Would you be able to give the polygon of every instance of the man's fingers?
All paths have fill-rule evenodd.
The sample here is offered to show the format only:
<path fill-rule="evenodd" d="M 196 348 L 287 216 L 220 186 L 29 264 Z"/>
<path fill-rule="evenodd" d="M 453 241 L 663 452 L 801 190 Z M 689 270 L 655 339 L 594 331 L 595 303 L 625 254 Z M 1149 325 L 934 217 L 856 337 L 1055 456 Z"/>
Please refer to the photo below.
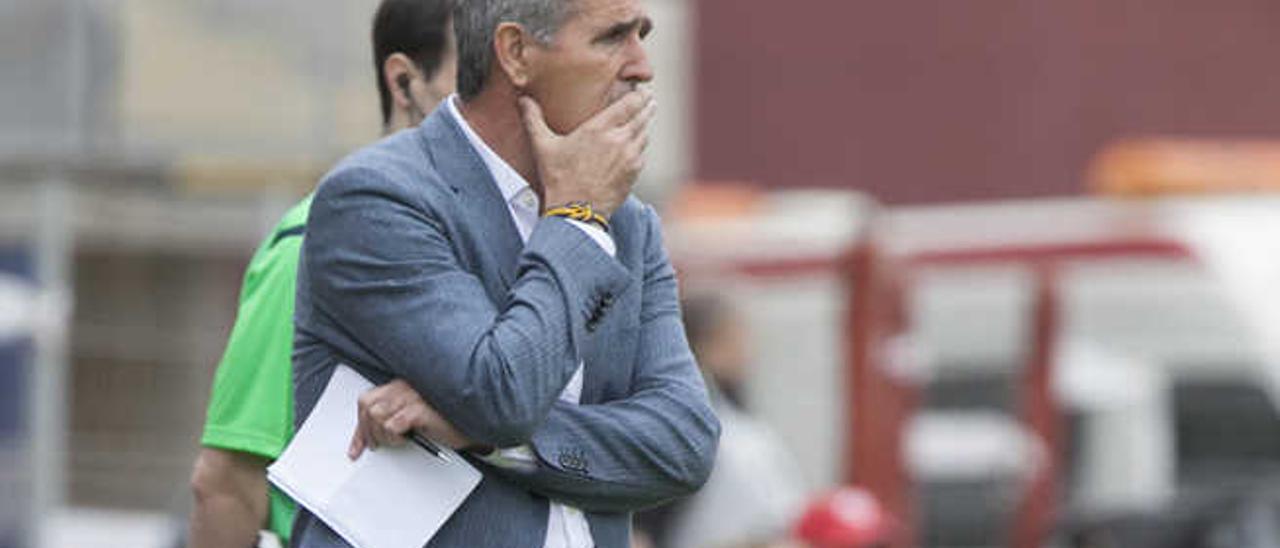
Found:
<path fill-rule="evenodd" d="M 624 125 L 631 120 L 647 106 L 653 99 L 652 92 L 646 89 L 642 89 L 629 92 L 621 98 L 598 113 L 583 125 L 601 128 L 612 128 Z"/>
<path fill-rule="evenodd" d="M 650 137 L 648 132 L 642 130 L 630 138 L 623 151 L 624 158 L 635 166 L 635 163 L 643 164 L 643 156 L 649 144 Z"/>
<path fill-rule="evenodd" d="M 384 427 L 388 433 L 403 439 L 403 436 L 411 430 L 418 427 L 426 427 L 428 422 L 425 412 L 425 406 L 421 405 L 410 405 L 403 408 L 385 422 Z"/>
<path fill-rule="evenodd" d="M 397 446 L 402 445 L 405 440 L 403 434 L 414 426 L 425 406 L 421 399 L 409 384 L 401 378 L 370 390 L 360 396 L 357 408 L 357 426 L 348 450 L 348 457 L 354 460 L 366 449 L 373 450 L 382 445 Z"/>
<path fill-rule="evenodd" d="M 531 138 L 536 143 L 543 142 L 555 136 L 554 132 L 547 126 L 540 107 L 535 100 L 527 96 L 522 96 L 518 98 L 518 104 L 521 111 L 525 127 Z"/>
<path fill-rule="evenodd" d="M 362 402 L 361 406 L 357 409 L 357 424 L 350 444 L 348 450 L 348 457 L 352 460 L 357 459 L 362 453 L 367 446 L 368 435 L 367 430 L 369 422 L 367 411 Z"/>
<path fill-rule="evenodd" d="M 624 124 L 624 129 L 629 137 L 633 139 L 638 138 L 646 134 L 652 122 L 656 115 L 657 105 L 656 101 L 649 101 L 637 115 Z"/>
<path fill-rule="evenodd" d="M 387 403 L 383 401 L 376 401 L 367 408 L 367 416 L 372 422 L 372 424 L 378 424 L 386 420 L 391 415 L 389 407 Z"/>
<path fill-rule="evenodd" d="M 399 440 L 399 436 L 392 432 L 388 431 L 387 426 L 391 418 L 390 414 L 374 415 L 374 421 L 369 424 L 368 430 L 371 435 L 371 445 L 375 447 L 380 446 L 393 446 L 398 445 Z"/>
<path fill-rule="evenodd" d="M 354 461 L 362 454 L 365 446 L 364 438 L 358 426 L 353 434 L 347 453 L 348 458 Z"/>
<path fill-rule="evenodd" d="M 371 448 L 376 448 L 385 445 L 396 445 L 398 441 L 397 436 L 386 432 L 384 425 L 394 414 L 394 409 L 391 402 L 379 401 L 372 404 L 368 410 L 368 420 L 365 428 L 367 444 Z"/>
<path fill-rule="evenodd" d="M 393 434 L 393 430 L 387 429 L 383 431 L 385 436 L 385 440 L 382 444 L 383 446 L 392 447 L 399 447 L 405 445 L 406 439 L 403 435 Z"/>

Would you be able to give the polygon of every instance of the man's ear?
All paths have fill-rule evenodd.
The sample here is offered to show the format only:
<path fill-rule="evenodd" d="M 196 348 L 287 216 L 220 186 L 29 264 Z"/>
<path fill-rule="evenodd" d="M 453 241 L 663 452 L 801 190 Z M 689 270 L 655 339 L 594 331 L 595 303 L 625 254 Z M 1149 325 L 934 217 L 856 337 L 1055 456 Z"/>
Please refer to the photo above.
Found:
<path fill-rule="evenodd" d="M 413 98 L 409 96 L 407 83 L 418 77 L 418 71 L 413 61 L 406 54 L 397 52 L 390 55 L 383 62 L 383 76 L 388 90 L 396 107 L 403 109 L 409 108 L 413 102 Z"/>
<path fill-rule="evenodd" d="M 533 58 L 536 54 L 536 45 L 533 41 L 532 35 L 528 34 L 522 26 L 516 23 L 504 22 L 497 27 L 494 37 L 494 44 L 497 64 L 515 88 L 521 90 L 527 87 L 532 80 L 536 70 Z"/>

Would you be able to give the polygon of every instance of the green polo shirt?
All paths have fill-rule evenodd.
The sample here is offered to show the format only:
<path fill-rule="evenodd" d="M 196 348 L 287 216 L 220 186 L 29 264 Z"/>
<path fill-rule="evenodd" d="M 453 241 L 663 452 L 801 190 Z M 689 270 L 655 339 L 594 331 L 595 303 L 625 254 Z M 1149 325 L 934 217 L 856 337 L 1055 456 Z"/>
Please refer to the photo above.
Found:
<path fill-rule="evenodd" d="M 236 320 L 214 379 L 201 444 L 206 447 L 250 453 L 274 460 L 281 454 L 294 432 L 291 358 L 296 275 L 303 233 L 311 201 L 309 196 L 289 210 L 256 251 L 244 275 Z M 296 509 L 294 502 L 272 486 L 270 490 L 269 528 L 287 543 Z"/>

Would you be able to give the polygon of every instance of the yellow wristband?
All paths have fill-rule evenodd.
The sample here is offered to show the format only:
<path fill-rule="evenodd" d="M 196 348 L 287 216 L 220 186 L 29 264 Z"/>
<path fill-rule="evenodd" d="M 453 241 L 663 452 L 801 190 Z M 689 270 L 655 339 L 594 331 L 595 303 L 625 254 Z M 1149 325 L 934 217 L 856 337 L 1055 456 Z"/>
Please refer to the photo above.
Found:
<path fill-rule="evenodd" d="M 581 201 L 577 201 L 547 209 L 542 215 L 562 217 L 579 221 L 595 224 L 608 233 L 609 228 L 608 221 L 601 215 L 593 211 L 589 202 Z"/>

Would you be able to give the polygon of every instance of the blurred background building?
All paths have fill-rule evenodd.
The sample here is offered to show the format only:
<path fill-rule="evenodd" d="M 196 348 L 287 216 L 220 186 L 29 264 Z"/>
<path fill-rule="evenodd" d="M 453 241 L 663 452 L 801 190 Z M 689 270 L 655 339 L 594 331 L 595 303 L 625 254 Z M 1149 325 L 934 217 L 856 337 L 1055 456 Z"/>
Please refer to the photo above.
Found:
<path fill-rule="evenodd" d="M 664 209 L 669 247 L 687 286 L 717 286 L 739 302 L 753 333 L 746 408 L 777 431 L 796 455 L 805 487 L 815 494 L 845 482 L 866 485 L 907 527 L 901 546 L 1273 546 L 1277 542 L 1275 473 L 1280 462 L 1280 322 L 1273 280 L 1280 275 L 1280 201 L 1264 191 L 1280 188 L 1274 140 L 1280 139 L 1279 4 L 1268 0 L 881 2 L 837 0 L 647 0 L 657 28 L 650 41 L 661 107 L 639 193 Z M 231 323 L 242 270 L 260 236 L 341 156 L 379 135 L 368 34 L 375 0 L 12 0 L 0 4 L 0 494 L 0 546 L 159 546 L 172 538 L 189 503 L 187 482 L 212 374 Z"/>

